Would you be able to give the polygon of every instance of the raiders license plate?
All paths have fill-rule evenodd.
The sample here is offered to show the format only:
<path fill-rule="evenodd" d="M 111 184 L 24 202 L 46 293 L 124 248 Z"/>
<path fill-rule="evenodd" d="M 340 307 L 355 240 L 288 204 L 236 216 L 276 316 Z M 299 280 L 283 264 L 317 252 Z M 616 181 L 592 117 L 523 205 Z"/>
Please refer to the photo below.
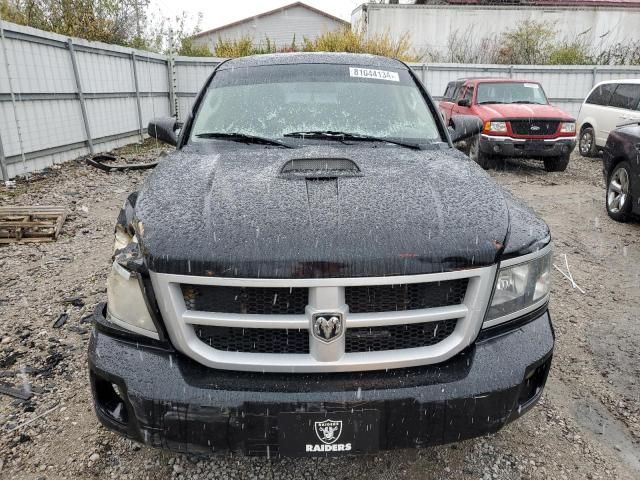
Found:
<path fill-rule="evenodd" d="M 346 412 L 316 413 L 280 413 L 278 417 L 279 435 L 279 450 L 282 455 L 291 456 L 313 456 L 358 454 L 377 451 L 379 447 L 379 410 L 358 410 Z"/>

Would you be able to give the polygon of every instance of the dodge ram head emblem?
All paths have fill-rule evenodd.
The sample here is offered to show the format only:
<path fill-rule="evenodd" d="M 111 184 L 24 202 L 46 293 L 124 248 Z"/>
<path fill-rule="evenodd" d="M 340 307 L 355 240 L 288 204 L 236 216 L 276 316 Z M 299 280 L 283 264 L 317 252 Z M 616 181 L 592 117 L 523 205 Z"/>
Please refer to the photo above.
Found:
<path fill-rule="evenodd" d="M 332 444 L 336 442 L 339 438 L 341 434 L 342 428 L 342 421 L 334 421 L 328 419 L 328 420 L 314 423 L 315 429 L 316 434 L 320 441 L 326 444 Z"/>
<path fill-rule="evenodd" d="M 317 313 L 312 315 L 312 322 L 313 334 L 319 339 L 325 342 L 330 342 L 341 335 L 343 328 L 343 318 L 341 313 Z"/>

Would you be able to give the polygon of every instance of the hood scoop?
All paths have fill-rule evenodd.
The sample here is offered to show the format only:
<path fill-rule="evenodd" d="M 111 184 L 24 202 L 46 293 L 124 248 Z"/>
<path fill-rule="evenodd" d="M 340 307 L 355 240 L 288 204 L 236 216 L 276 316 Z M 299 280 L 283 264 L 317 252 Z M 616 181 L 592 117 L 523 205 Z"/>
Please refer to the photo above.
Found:
<path fill-rule="evenodd" d="M 362 175 L 360 169 L 356 163 L 349 159 L 343 158 L 305 158 L 301 159 L 294 159 L 287 162 L 281 169 L 281 175 L 288 178 L 295 178 L 316 179 L 358 176 Z"/>

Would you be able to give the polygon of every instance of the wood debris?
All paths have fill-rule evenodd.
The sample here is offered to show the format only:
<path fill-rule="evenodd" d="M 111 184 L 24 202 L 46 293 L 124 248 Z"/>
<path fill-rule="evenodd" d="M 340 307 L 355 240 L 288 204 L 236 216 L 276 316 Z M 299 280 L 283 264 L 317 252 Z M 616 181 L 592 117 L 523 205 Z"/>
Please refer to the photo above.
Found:
<path fill-rule="evenodd" d="M 30 207 L 0 207 L 0 244 L 35 242 L 44 242 L 55 241 L 59 235 L 67 215 L 65 207 L 51 206 L 32 206 Z"/>

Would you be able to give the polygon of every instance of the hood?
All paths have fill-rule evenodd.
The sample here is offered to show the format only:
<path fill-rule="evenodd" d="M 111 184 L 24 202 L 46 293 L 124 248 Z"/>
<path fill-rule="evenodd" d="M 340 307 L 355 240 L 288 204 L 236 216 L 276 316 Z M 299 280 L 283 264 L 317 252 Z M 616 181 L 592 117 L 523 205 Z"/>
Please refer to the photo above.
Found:
<path fill-rule="evenodd" d="M 560 109 L 551 105 L 519 104 L 490 104 L 486 105 L 479 105 L 475 107 L 482 113 L 483 120 L 522 118 L 555 119 L 570 121 L 575 120 L 571 116 Z"/>
<path fill-rule="evenodd" d="M 209 144 L 207 153 L 188 147 L 171 155 L 161 162 L 145 183 L 136 203 L 136 217 L 142 224 L 141 244 L 148 268 L 157 272 L 248 278 L 301 278 L 379 276 L 430 273 L 485 266 L 497 262 L 509 230 L 509 198 L 478 166 L 456 150 L 419 151 L 368 145 L 344 148 L 327 146 L 290 149 L 250 147 L 213 149 Z M 329 176 L 316 175 L 313 171 L 290 173 L 291 161 L 336 159 L 340 165 L 356 165 L 359 171 L 347 170 Z"/>

